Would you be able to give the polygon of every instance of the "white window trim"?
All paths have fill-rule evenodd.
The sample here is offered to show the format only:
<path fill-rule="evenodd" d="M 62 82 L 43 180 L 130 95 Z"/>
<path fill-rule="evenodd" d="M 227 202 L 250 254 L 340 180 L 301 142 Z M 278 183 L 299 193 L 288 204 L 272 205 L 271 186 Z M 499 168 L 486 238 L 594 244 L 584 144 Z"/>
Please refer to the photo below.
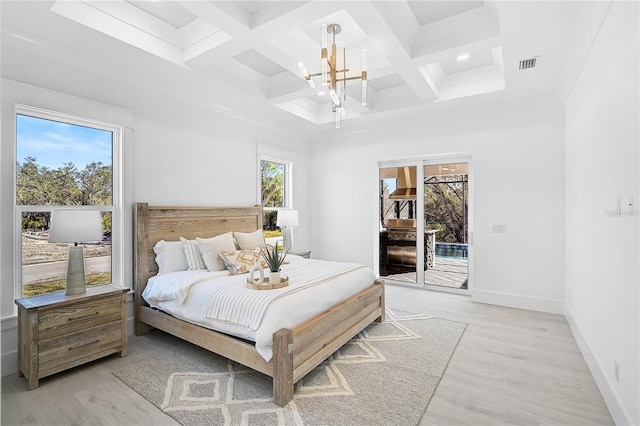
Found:
<path fill-rule="evenodd" d="M 112 150 L 112 173 L 113 185 L 111 206 L 39 206 L 35 205 L 21 206 L 16 205 L 16 192 L 17 188 L 16 173 L 16 163 L 17 129 L 14 128 L 13 195 L 14 251 L 14 298 L 22 297 L 22 262 L 21 221 L 22 213 L 26 211 L 39 211 L 50 212 L 60 209 L 67 209 L 110 211 L 112 216 L 111 265 L 111 278 L 114 285 L 122 285 L 124 281 L 124 246 L 123 203 L 124 190 L 123 185 L 123 138 L 124 126 L 120 125 L 24 105 L 16 104 L 14 110 L 14 125 L 18 114 L 94 128 L 109 131 L 113 133 Z"/>

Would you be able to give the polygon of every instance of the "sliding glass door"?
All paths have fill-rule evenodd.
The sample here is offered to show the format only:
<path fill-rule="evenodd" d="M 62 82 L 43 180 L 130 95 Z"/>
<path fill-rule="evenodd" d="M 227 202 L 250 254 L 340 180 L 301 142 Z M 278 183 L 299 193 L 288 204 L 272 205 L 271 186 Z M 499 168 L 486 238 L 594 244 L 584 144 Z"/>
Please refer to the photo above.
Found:
<path fill-rule="evenodd" d="M 470 157 L 451 157 L 446 159 L 423 159 L 379 163 L 379 248 L 377 252 L 378 271 L 381 277 L 393 281 L 415 284 L 429 288 L 465 291 L 469 288 L 469 251 L 471 237 L 470 180 Z"/>
<path fill-rule="evenodd" d="M 467 162 L 458 163 L 430 164 L 424 165 L 424 206 L 425 234 L 430 240 L 427 244 L 429 252 L 434 253 L 425 269 L 424 284 L 428 286 L 437 286 L 458 289 L 468 289 L 468 281 L 469 206 L 469 166 Z"/>

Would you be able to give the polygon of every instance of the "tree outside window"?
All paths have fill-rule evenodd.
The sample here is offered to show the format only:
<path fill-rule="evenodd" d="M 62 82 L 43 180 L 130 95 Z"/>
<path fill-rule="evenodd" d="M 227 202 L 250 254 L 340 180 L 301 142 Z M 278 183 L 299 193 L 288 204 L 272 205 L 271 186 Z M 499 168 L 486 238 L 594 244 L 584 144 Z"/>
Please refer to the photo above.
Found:
<path fill-rule="evenodd" d="M 283 236 L 280 228 L 276 226 L 277 216 L 277 210 L 284 208 L 289 208 L 289 177 L 290 163 L 282 161 L 274 160 L 262 159 L 260 163 L 261 183 L 261 202 L 264 211 L 263 224 L 264 233 L 266 238 L 277 237 Z"/>
<path fill-rule="evenodd" d="M 51 215 L 56 210 L 69 208 L 100 211 L 102 218 L 103 240 L 95 242 L 84 242 L 87 285 L 108 284 L 112 279 L 112 231 L 115 219 L 113 150 L 116 128 L 93 123 L 85 126 L 82 120 L 62 116 L 58 117 L 53 113 L 40 114 L 27 110 L 16 115 L 16 214 L 20 231 L 21 285 L 22 298 L 65 290 L 66 266 L 69 244 L 56 244 L 47 242 Z"/>

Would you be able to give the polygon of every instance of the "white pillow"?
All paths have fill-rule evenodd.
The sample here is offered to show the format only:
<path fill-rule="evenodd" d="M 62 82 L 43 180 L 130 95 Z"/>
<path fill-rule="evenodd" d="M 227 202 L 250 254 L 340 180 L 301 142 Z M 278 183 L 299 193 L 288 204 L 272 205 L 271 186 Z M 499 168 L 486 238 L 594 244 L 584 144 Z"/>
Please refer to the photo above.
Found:
<path fill-rule="evenodd" d="M 265 248 L 266 244 L 262 229 L 257 230 L 249 233 L 235 232 L 233 234 L 238 244 L 240 250 L 251 250 L 261 246 Z"/>
<path fill-rule="evenodd" d="M 195 240 L 188 240 L 180 236 L 180 240 L 186 260 L 188 266 L 188 270 L 193 270 L 208 269 L 203 259 L 198 246 Z"/>
<path fill-rule="evenodd" d="M 188 267 L 185 255 L 180 241 L 172 241 L 168 242 L 164 240 L 160 240 L 156 244 L 153 249 L 156 254 L 155 260 L 159 268 L 158 275 L 179 271 L 186 271 Z"/>
<path fill-rule="evenodd" d="M 196 238 L 196 242 L 201 254 L 207 269 L 210 271 L 221 271 L 226 270 L 226 265 L 219 255 L 220 251 L 234 251 L 236 248 L 232 232 L 227 232 L 227 233 L 219 235 L 215 237 L 205 239 L 201 238 Z"/>

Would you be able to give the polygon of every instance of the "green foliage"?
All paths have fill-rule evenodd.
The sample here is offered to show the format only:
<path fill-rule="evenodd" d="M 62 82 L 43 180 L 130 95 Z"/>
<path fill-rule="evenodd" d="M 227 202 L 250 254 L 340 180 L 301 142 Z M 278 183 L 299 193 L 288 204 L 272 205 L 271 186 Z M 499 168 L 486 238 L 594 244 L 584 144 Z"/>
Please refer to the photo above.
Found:
<path fill-rule="evenodd" d="M 22 297 L 31 297 L 49 293 L 65 291 L 65 280 L 57 280 L 27 285 L 22 287 Z M 92 286 L 108 284 L 111 282 L 111 273 L 99 273 L 99 274 L 86 275 L 86 286 Z"/>
<path fill-rule="evenodd" d="M 279 271 L 281 266 L 284 262 L 287 254 L 288 254 L 288 250 L 283 254 L 279 254 L 277 244 L 276 246 L 260 247 L 261 253 L 267 264 L 271 272 L 275 272 Z"/>
<path fill-rule="evenodd" d="M 261 160 L 261 197 L 262 205 L 266 207 L 285 207 L 285 165 L 277 162 Z"/>
<path fill-rule="evenodd" d="M 51 169 L 45 166 L 38 165 L 36 157 L 27 157 L 22 164 L 17 161 L 16 178 L 16 205 L 36 205 L 75 206 L 86 205 L 99 206 L 112 204 L 112 167 L 98 162 L 94 162 L 86 166 L 84 170 L 80 171 L 71 163 L 66 163 L 58 169 Z"/>
<path fill-rule="evenodd" d="M 468 197 L 468 177 L 464 175 L 448 175 L 431 178 L 425 185 L 425 224 L 428 229 L 437 229 L 436 241 L 462 243 L 467 243 Z"/>
<path fill-rule="evenodd" d="M 264 230 L 263 233 L 264 237 L 267 238 L 282 237 L 283 235 L 282 231 L 280 230 Z"/>
<path fill-rule="evenodd" d="M 71 163 L 66 163 L 58 169 L 51 169 L 45 166 L 38 165 L 36 157 L 27 157 L 22 164 L 17 161 L 16 176 L 16 204 L 24 206 L 30 205 L 39 206 L 103 206 L 112 204 L 112 167 L 104 165 L 100 162 L 94 162 L 87 165 L 81 172 Z M 22 230 L 33 229 L 48 229 L 50 222 L 50 212 L 24 212 L 22 220 Z M 102 214 L 103 231 L 110 234 L 112 223 L 111 214 Z"/>

